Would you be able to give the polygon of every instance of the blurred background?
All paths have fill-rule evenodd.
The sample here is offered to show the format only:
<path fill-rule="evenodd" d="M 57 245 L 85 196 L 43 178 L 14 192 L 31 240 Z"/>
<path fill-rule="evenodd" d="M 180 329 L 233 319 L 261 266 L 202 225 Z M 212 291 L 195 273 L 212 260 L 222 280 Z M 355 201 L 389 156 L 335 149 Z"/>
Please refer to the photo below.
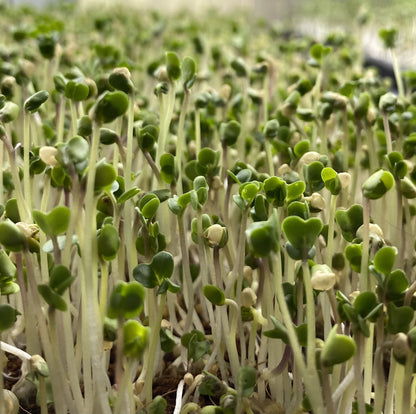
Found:
<path fill-rule="evenodd" d="M 397 45 L 399 60 L 406 69 L 416 69 L 416 0 L 2 0 L 11 5 L 20 5 L 27 4 L 43 7 L 59 2 L 75 2 L 83 9 L 93 6 L 106 7 L 123 6 L 138 9 L 154 9 L 164 12 L 171 13 L 182 10 L 187 10 L 193 13 L 202 14 L 208 9 L 215 8 L 225 13 L 232 13 L 241 8 L 255 18 L 263 18 L 272 23 L 286 25 L 289 29 L 300 33 L 314 35 L 318 40 L 323 37 L 329 32 L 350 30 L 352 21 L 363 18 L 362 43 L 366 54 L 389 61 L 389 57 L 382 46 L 378 36 L 378 31 L 382 28 L 397 27 L 399 34 Z"/>

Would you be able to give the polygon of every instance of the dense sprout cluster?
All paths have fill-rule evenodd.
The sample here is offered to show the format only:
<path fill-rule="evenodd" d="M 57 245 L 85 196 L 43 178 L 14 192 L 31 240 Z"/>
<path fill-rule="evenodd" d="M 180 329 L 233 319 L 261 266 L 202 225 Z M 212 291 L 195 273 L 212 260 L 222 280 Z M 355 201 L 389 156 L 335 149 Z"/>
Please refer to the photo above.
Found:
<path fill-rule="evenodd" d="M 400 72 L 394 53 L 396 29 L 380 29 L 380 38 L 392 52 L 395 80 L 381 78 L 375 69 L 363 69 L 360 39 L 341 33 L 330 34 L 321 42 L 262 20 L 253 22 L 243 13 L 225 17 L 209 10 L 203 18 L 118 9 L 81 11 L 68 3 L 48 12 L 2 6 L 3 43 L 0 48 L 0 350 L 18 355 L 25 367 L 12 392 L 0 393 L 0 407 L 10 403 L 10 413 L 25 403 L 28 384 L 34 389 L 40 413 L 203 413 L 410 413 L 415 401 L 416 328 L 414 324 L 416 177 L 416 72 Z"/>

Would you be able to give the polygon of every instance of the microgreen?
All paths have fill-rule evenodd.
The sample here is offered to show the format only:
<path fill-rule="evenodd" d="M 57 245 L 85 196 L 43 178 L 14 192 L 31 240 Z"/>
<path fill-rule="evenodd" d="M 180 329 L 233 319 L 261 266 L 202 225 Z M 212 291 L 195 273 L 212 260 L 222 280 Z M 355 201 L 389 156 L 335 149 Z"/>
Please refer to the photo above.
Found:
<path fill-rule="evenodd" d="M 34 11 L 4 6 L 0 17 L 5 28 L 0 68 L 0 352 L 16 352 L 22 360 L 22 379 L 32 381 L 41 413 L 76 414 L 192 413 L 248 414 L 253 412 L 376 413 L 411 413 L 414 405 L 413 379 L 416 345 L 414 321 L 415 294 L 416 147 L 415 72 L 401 72 L 397 57 L 405 27 L 379 29 L 371 23 L 392 58 L 395 84 L 360 65 L 362 52 L 356 47 L 367 16 L 352 12 L 347 33 L 330 33 L 319 41 L 311 36 L 294 36 L 266 20 L 250 20 L 233 8 L 233 17 L 208 10 L 203 18 L 184 12 L 167 16 L 160 12 L 135 13 L 122 7 L 84 12 L 75 4 Z M 10 384 L 0 375 L 0 413 L 8 396 L 2 389 Z M 16 401 L 27 411 L 23 390 Z"/>

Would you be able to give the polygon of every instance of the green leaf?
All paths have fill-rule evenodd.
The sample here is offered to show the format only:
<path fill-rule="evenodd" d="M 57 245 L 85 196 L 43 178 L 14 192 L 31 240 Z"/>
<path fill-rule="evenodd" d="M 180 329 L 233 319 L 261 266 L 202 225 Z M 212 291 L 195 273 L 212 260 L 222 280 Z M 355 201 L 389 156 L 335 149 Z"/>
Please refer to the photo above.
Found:
<path fill-rule="evenodd" d="M 363 319 L 367 319 L 374 309 L 379 305 L 376 294 L 370 291 L 366 291 L 360 293 L 355 299 L 353 303 L 354 308 Z"/>
<path fill-rule="evenodd" d="M 110 261 L 116 258 L 121 242 L 118 231 L 113 225 L 109 224 L 105 224 L 101 229 L 97 237 L 97 247 L 98 253 L 105 261 Z"/>
<path fill-rule="evenodd" d="M 322 179 L 324 182 L 326 188 L 330 191 L 332 195 L 337 195 L 341 192 L 342 188 L 341 180 L 340 180 L 336 171 L 330 167 L 326 167 L 322 169 L 321 174 Z"/>
<path fill-rule="evenodd" d="M 176 181 L 177 175 L 177 168 L 175 158 L 172 154 L 168 153 L 166 153 L 161 156 L 160 161 L 160 170 L 161 176 L 164 182 L 168 183 L 166 184 L 171 184 Z"/>
<path fill-rule="evenodd" d="M 148 413 L 151 414 L 165 414 L 166 412 L 167 406 L 167 402 L 165 398 L 159 395 L 152 400 L 152 401 L 148 407 Z"/>
<path fill-rule="evenodd" d="M 227 146 L 230 146 L 235 144 L 239 136 L 241 131 L 241 127 L 240 123 L 235 120 L 230 120 L 232 121 L 221 123 L 220 128 L 220 138 L 223 143 Z"/>
<path fill-rule="evenodd" d="M 150 289 L 154 288 L 160 284 L 159 280 L 156 274 L 148 264 L 140 263 L 133 270 L 133 275 L 134 279 L 140 283 L 145 287 Z"/>
<path fill-rule="evenodd" d="M 383 274 L 387 276 L 391 271 L 392 271 L 397 254 L 397 248 L 392 246 L 384 246 L 378 250 L 374 257 L 374 261 L 373 263 L 375 268 L 378 272 Z"/>
<path fill-rule="evenodd" d="M 255 386 L 257 381 L 257 373 L 256 369 L 250 366 L 240 367 L 238 374 L 238 392 L 244 397 L 249 397 L 254 391 Z"/>
<path fill-rule="evenodd" d="M 0 222 L 0 242 L 6 249 L 14 252 L 18 252 L 24 249 L 26 243 L 26 239 L 24 235 L 20 229 L 13 222 L 9 220 L 4 220 L 6 221 Z"/>
<path fill-rule="evenodd" d="M 316 240 L 322 230 L 323 226 L 322 221 L 318 218 L 311 218 L 304 220 L 296 216 L 287 217 L 283 220 L 282 224 L 282 228 L 287 240 L 295 247 L 301 250 L 307 249 L 308 250 L 312 247 Z"/>
<path fill-rule="evenodd" d="M 178 55 L 174 52 L 166 52 L 165 55 L 166 64 L 166 68 L 169 80 L 171 81 L 175 81 L 179 79 L 181 75 L 181 70 L 180 61 Z"/>
<path fill-rule="evenodd" d="M 385 48 L 389 48 L 391 49 L 395 47 L 398 35 L 398 32 L 396 28 L 392 28 L 386 29 L 388 28 L 383 28 L 379 30 L 378 35 L 379 37 L 383 42 Z"/>
<path fill-rule="evenodd" d="M 129 190 L 122 193 L 117 199 L 117 204 L 122 204 L 126 202 L 127 200 L 131 199 L 141 192 L 141 190 L 137 187 L 135 186 Z"/>
<path fill-rule="evenodd" d="M 168 279 L 172 276 L 174 268 L 174 261 L 173 257 L 171 253 L 165 251 L 161 251 L 154 256 L 150 265 L 152 269 L 159 279 Z"/>
<path fill-rule="evenodd" d="M 110 296 L 108 309 L 107 313 L 108 317 L 120 319 L 121 318 L 128 319 L 139 315 L 143 308 L 145 296 L 145 291 L 143 286 L 136 281 L 129 282 L 119 281 L 115 286 Z"/>
<path fill-rule="evenodd" d="M 265 194 L 268 201 L 273 204 L 274 207 L 279 207 L 283 206 L 286 198 L 287 192 L 287 186 L 285 181 L 278 177 L 270 177 L 265 180 L 263 184 L 263 189 Z"/>
<path fill-rule="evenodd" d="M 396 269 L 398 270 L 393 271 L 389 274 L 387 276 L 384 283 L 385 287 L 385 291 L 387 299 L 391 300 L 395 300 L 399 299 L 404 296 L 405 293 L 409 286 L 409 282 L 407 277 L 405 273 L 400 269 Z"/>
<path fill-rule="evenodd" d="M 56 236 L 60 234 L 65 233 L 68 227 L 70 218 L 71 212 L 69 208 L 65 206 L 57 206 L 49 212 L 50 213 L 45 214 L 38 210 L 33 210 L 32 215 L 34 220 L 45 234 L 49 236 Z"/>
<path fill-rule="evenodd" d="M 38 285 L 38 291 L 48 305 L 52 308 L 62 311 L 66 311 L 67 309 L 67 305 L 64 299 L 57 293 L 48 285 L 44 284 L 40 284 L 42 285 Z"/>
<path fill-rule="evenodd" d="M 361 271 L 362 249 L 362 244 L 350 244 L 352 245 L 348 245 L 345 249 L 345 255 L 347 259 L 350 263 L 351 269 L 358 273 Z"/>
<path fill-rule="evenodd" d="M 231 66 L 232 68 L 235 72 L 238 77 L 243 77 L 247 76 L 248 72 L 246 65 L 246 64 L 242 58 L 238 57 L 238 58 L 232 60 L 231 62 Z"/>
<path fill-rule="evenodd" d="M 337 326 L 336 324 L 332 329 L 327 338 L 321 351 L 321 362 L 324 366 L 329 367 L 334 365 L 343 363 L 350 359 L 354 355 L 356 351 L 356 345 L 354 341 L 351 337 L 344 335 L 336 334 Z"/>
<path fill-rule="evenodd" d="M 285 344 L 289 344 L 288 332 L 287 329 L 282 322 L 281 322 L 276 318 L 272 315 L 270 315 L 270 319 L 271 319 L 274 326 L 274 329 L 262 332 L 267 337 L 277 339 L 281 339 Z"/>
<path fill-rule="evenodd" d="M 268 121 L 267 121 L 263 129 L 263 133 L 266 138 L 266 139 L 270 139 L 270 140 L 278 137 L 279 129 L 279 123 L 276 119 L 272 119 Z"/>
<path fill-rule="evenodd" d="M 123 330 L 123 335 L 124 343 L 123 352 L 125 356 L 131 357 L 137 359 L 141 358 L 145 349 L 149 342 L 149 328 L 145 327 L 135 320 L 129 320 L 124 323 Z"/>
<path fill-rule="evenodd" d="M 72 283 L 77 277 L 71 275 L 70 270 L 66 266 L 62 265 L 57 265 L 53 267 L 53 268 L 50 274 L 49 286 L 57 293 L 61 296 L 65 291 Z"/>
<path fill-rule="evenodd" d="M 0 332 L 4 331 L 12 327 L 16 320 L 19 313 L 19 312 L 14 309 L 14 308 L 7 304 L 0 304 Z"/>
<path fill-rule="evenodd" d="M 140 199 L 139 204 L 139 209 L 144 218 L 148 220 L 152 219 L 156 214 L 161 201 L 159 199 L 155 194 L 151 193 L 147 193 Z"/>
<path fill-rule="evenodd" d="M 77 82 L 72 80 L 70 80 L 66 83 L 65 88 L 65 93 L 64 91 L 66 98 L 67 98 L 73 101 L 78 102 L 83 101 L 87 99 L 89 95 L 89 87 L 85 84 L 81 82 Z"/>
<path fill-rule="evenodd" d="M 183 84 L 185 88 L 189 90 L 193 85 L 196 79 L 196 65 L 195 60 L 188 56 L 183 59 L 182 64 L 182 84 Z"/>
<path fill-rule="evenodd" d="M 161 328 L 160 331 L 160 343 L 162 351 L 167 353 L 172 352 L 176 344 L 173 334 L 171 330 L 166 328 Z"/>
<path fill-rule="evenodd" d="M 29 112 L 36 112 L 40 107 L 49 97 L 49 93 L 45 90 L 42 90 L 37 92 L 27 99 L 24 104 L 24 108 Z"/>
<path fill-rule="evenodd" d="M 106 91 L 99 97 L 95 105 L 94 110 L 94 118 L 97 122 L 102 123 L 108 123 L 113 121 L 120 116 L 124 114 L 127 110 L 129 103 L 128 97 L 125 93 L 121 91 L 117 91 L 111 92 Z"/>
<path fill-rule="evenodd" d="M 148 124 L 139 130 L 139 133 L 137 137 L 138 144 L 139 148 L 143 151 L 150 152 L 153 148 L 154 146 L 157 141 L 159 133 L 159 129 L 157 125 Z"/>
<path fill-rule="evenodd" d="M 212 397 L 219 398 L 227 392 L 228 388 L 225 383 L 215 376 L 209 373 L 204 371 L 204 376 L 200 385 L 198 389 L 201 395 L 211 396 Z M 212 414 L 216 412 L 213 410 Z M 205 414 L 211 414 L 210 412 Z"/>
<path fill-rule="evenodd" d="M 100 143 L 104 145 L 110 145 L 119 142 L 120 139 L 117 133 L 111 129 L 107 128 L 100 128 Z"/>
<path fill-rule="evenodd" d="M 396 95 L 391 92 L 387 92 L 387 93 L 381 96 L 379 102 L 379 107 L 381 111 L 387 113 L 391 113 L 395 111 L 397 102 L 397 95 Z"/>
<path fill-rule="evenodd" d="M 213 285 L 205 285 L 203 288 L 203 293 L 206 298 L 213 304 L 217 306 L 221 306 L 225 304 L 225 296 L 223 291 L 217 287 Z"/>
<path fill-rule="evenodd" d="M 130 74 L 129 70 L 125 67 L 120 67 L 122 68 L 117 68 L 113 70 L 113 71 L 110 75 L 108 80 L 111 86 L 118 90 L 120 90 L 127 94 L 132 94 L 134 90 L 134 86 L 131 80 Z"/>
<path fill-rule="evenodd" d="M 6 250 L 0 249 L 0 286 L 3 281 L 7 281 L 12 279 L 15 277 L 16 271 L 16 267 L 10 258 L 5 251 Z"/>
<path fill-rule="evenodd" d="M 356 204 L 345 210 L 337 210 L 335 214 L 335 219 L 338 225 L 341 229 L 344 239 L 350 242 L 356 237 L 356 233 L 359 227 L 361 227 L 363 223 L 363 209 L 361 205 Z"/>
<path fill-rule="evenodd" d="M 293 201 L 298 200 L 303 194 L 306 188 L 305 182 L 303 181 L 297 181 L 287 185 L 287 189 L 286 202 L 289 203 Z"/>
<path fill-rule="evenodd" d="M 103 191 L 111 186 L 117 178 L 117 174 L 114 168 L 111 164 L 102 161 L 97 164 L 96 169 L 96 173 L 94 185 L 94 189 L 96 192 Z"/>
<path fill-rule="evenodd" d="M 390 172 L 382 170 L 378 170 L 373 174 L 364 182 L 362 186 L 363 194 L 366 198 L 373 199 L 378 199 L 382 197 L 385 193 L 393 187 L 394 183 L 394 177 Z"/>
<path fill-rule="evenodd" d="M 247 228 L 246 233 L 249 246 L 254 255 L 258 257 L 264 257 L 268 256 L 272 252 L 278 250 L 279 243 L 277 231 L 276 229 L 270 221 L 261 221 L 259 222 L 254 222 Z"/>
<path fill-rule="evenodd" d="M 21 220 L 20 216 L 17 202 L 16 198 L 11 198 L 6 201 L 5 208 L 5 216 L 15 223 L 20 222 Z"/>
<path fill-rule="evenodd" d="M 4 105 L 0 110 L 0 120 L 4 123 L 8 123 L 12 122 L 17 119 L 20 109 L 18 105 L 11 101 L 7 101 Z"/>
<path fill-rule="evenodd" d="M 414 309 L 408 306 L 402 306 L 398 307 L 392 302 L 387 303 L 387 331 L 391 334 L 396 334 L 400 332 L 407 333 L 414 316 Z"/>

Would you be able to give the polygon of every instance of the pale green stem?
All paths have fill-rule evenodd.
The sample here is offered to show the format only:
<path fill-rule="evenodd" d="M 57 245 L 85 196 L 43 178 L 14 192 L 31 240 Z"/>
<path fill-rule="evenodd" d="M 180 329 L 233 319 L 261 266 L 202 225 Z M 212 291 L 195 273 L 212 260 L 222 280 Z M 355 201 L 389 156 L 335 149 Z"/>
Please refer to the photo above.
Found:
<path fill-rule="evenodd" d="M 282 286 L 283 284 L 281 268 L 278 263 L 280 260 L 280 253 L 276 253 L 271 256 L 274 264 L 272 267 L 276 278 L 276 297 L 282 316 L 283 322 L 286 327 L 289 340 L 293 354 L 295 363 L 299 371 L 299 375 L 303 379 L 306 389 L 306 391 L 313 409 L 317 413 L 325 413 L 323 403 L 319 378 L 316 372 L 308 369 L 303 358 L 301 347 L 298 340 L 297 334 L 294 328 L 291 316 L 287 305 Z M 311 359 L 311 353 L 309 350 L 308 354 Z M 314 322 L 308 321 L 308 325 Z M 308 331 L 308 335 L 312 336 Z"/>
<path fill-rule="evenodd" d="M 100 263 L 101 274 L 100 283 L 100 301 L 99 299 L 100 314 L 102 323 L 104 323 L 104 320 L 106 312 L 107 305 L 108 289 L 109 267 L 109 263 L 105 260 L 101 260 Z"/>
<path fill-rule="evenodd" d="M 368 290 L 369 288 L 368 266 L 369 262 L 369 241 L 370 233 L 369 235 L 370 217 L 370 200 L 363 195 L 363 235 L 362 256 L 360 278 L 360 291 L 363 292 Z"/>
<path fill-rule="evenodd" d="M 265 142 L 265 148 L 267 159 L 268 172 L 270 176 L 274 176 L 274 168 L 272 150 L 272 146 L 270 141 L 266 137 Z"/>
<path fill-rule="evenodd" d="M 174 108 L 175 100 L 176 85 L 173 81 L 169 85 L 169 90 L 166 97 L 167 101 L 166 109 L 163 104 L 163 106 L 161 109 L 160 130 L 159 132 L 158 145 L 156 153 L 156 165 L 160 166 L 160 159 L 162 154 L 165 150 L 167 140 L 169 133 L 169 129 L 171 121 Z"/>
<path fill-rule="evenodd" d="M 386 148 L 387 154 L 390 154 L 392 151 L 392 140 L 390 128 L 389 124 L 388 113 L 381 111 L 382 118 L 386 141 Z"/>
<path fill-rule="evenodd" d="M 238 380 L 238 372 L 240 367 L 240 363 L 239 356 L 236 344 L 237 319 L 239 314 L 239 309 L 235 301 L 228 299 L 227 298 L 225 303 L 231 306 L 230 313 L 230 324 L 227 315 L 226 309 L 224 306 L 221 310 L 222 324 L 224 330 L 223 334 L 225 337 L 230 364 L 231 372 L 233 379 L 234 384 L 237 384 Z"/>
<path fill-rule="evenodd" d="M 69 103 L 70 105 L 71 119 L 72 135 L 75 136 L 77 132 L 77 123 L 78 117 L 75 104 L 70 98 Z"/>
<path fill-rule="evenodd" d="M 24 111 L 23 116 L 24 125 L 23 144 L 23 174 L 24 194 L 24 198 L 25 202 L 28 207 L 28 217 L 25 219 L 29 221 L 31 220 L 32 198 L 31 186 L 30 171 L 30 158 L 29 160 L 30 152 L 30 124 L 31 118 L 30 114 L 26 111 Z"/>
<path fill-rule="evenodd" d="M 396 380 L 397 382 L 396 375 L 398 365 L 393 354 L 393 351 L 391 351 L 391 361 L 387 384 L 386 396 L 384 410 L 384 414 L 394 414 L 394 394 L 396 386 Z"/>
<path fill-rule="evenodd" d="M 129 97 L 128 116 L 127 133 L 126 158 L 124 168 L 125 191 L 129 191 L 132 187 L 133 183 L 131 178 L 132 172 L 133 148 L 133 137 L 134 115 L 134 97 L 131 93 Z M 137 264 L 137 259 L 136 250 L 129 247 L 134 245 L 132 230 L 132 226 L 128 224 L 124 228 L 125 241 L 127 249 L 126 255 L 128 266 L 128 274 L 131 275 L 133 271 L 133 267 Z M 124 223 L 133 223 L 133 211 L 134 206 L 132 200 L 127 200 L 124 206 Z"/>
<path fill-rule="evenodd" d="M 180 114 L 177 133 L 177 138 L 176 159 L 178 170 L 177 188 L 177 192 L 180 196 L 183 192 L 182 177 L 182 164 L 183 150 L 185 142 L 185 131 L 184 126 L 188 107 L 189 103 L 189 99 L 190 95 L 188 90 L 184 89 L 184 96 L 181 109 Z"/>
<path fill-rule="evenodd" d="M 348 171 L 349 161 L 349 138 L 348 119 L 348 115 L 347 108 L 346 108 L 342 111 L 343 131 L 343 138 L 342 142 L 343 150 L 343 171 L 346 172 Z"/>
<path fill-rule="evenodd" d="M 370 334 L 369 332 L 369 337 L 364 340 L 365 343 L 364 348 L 364 380 L 363 385 L 364 401 L 370 405 L 373 379 L 373 368 L 374 364 L 373 357 L 374 335 L 374 329 L 375 327 L 373 323 L 370 323 L 369 328 Z"/>
<path fill-rule="evenodd" d="M 415 357 L 413 353 L 407 356 L 406 362 L 404 368 L 403 382 L 402 389 L 403 392 L 402 397 L 402 407 L 401 412 L 404 414 L 410 414 L 411 410 L 411 401 L 412 403 L 411 397 L 412 391 L 413 369 Z"/>
<path fill-rule="evenodd" d="M 4 152 L 4 144 L 0 138 L 0 181 L 1 185 L 0 194 L 0 204 L 3 204 L 3 200 L 4 196 L 3 194 L 4 190 L 3 185 L 3 166 L 5 165 Z M 0 402 L 1 404 L 1 399 Z"/>
<path fill-rule="evenodd" d="M 364 391 L 363 387 L 362 372 L 363 367 L 362 366 L 363 360 L 364 354 L 363 356 L 364 348 L 364 336 L 357 332 L 356 338 L 357 350 L 354 356 L 354 371 L 356 391 L 356 397 L 358 409 L 358 414 L 366 414 L 365 408 Z"/>
<path fill-rule="evenodd" d="M 311 282 L 310 277 L 310 272 L 308 260 L 302 260 L 303 282 L 304 282 L 306 298 L 306 310 L 307 332 L 307 360 L 308 370 L 312 372 L 316 372 L 316 357 L 315 353 L 316 345 L 316 334 L 315 311 L 315 304 Z"/>
<path fill-rule="evenodd" d="M 389 49 L 391 54 L 392 61 L 394 74 L 398 90 L 399 97 L 404 98 L 405 96 L 405 92 L 403 82 L 401 75 L 397 57 L 395 52 L 393 49 Z"/>
<path fill-rule="evenodd" d="M 184 292 L 185 303 L 187 308 L 187 314 L 185 324 L 184 332 L 188 332 L 191 326 L 193 318 L 194 306 L 194 298 L 192 278 L 191 276 L 188 252 L 186 241 L 186 236 L 184 222 L 184 218 L 181 214 L 178 218 L 178 229 L 180 246 L 181 250 L 182 260 L 182 264 L 183 278 L 185 287 Z"/>
<path fill-rule="evenodd" d="M 82 342 L 84 359 L 87 367 L 91 364 L 92 376 L 84 370 L 84 380 L 94 382 L 90 384 L 83 384 L 89 386 L 89 391 L 94 390 L 94 394 L 88 395 L 90 399 L 94 396 L 96 401 L 100 407 L 100 413 L 110 414 L 110 409 L 109 402 L 107 398 L 107 389 L 105 381 L 106 373 L 103 364 L 103 347 L 102 326 L 100 317 L 97 293 L 98 289 L 98 275 L 96 225 L 96 202 L 94 194 L 94 190 L 99 144 L 99 126 L 96 122 L 93 126 L 93 132 L 88 165 L 89 165 L 85 197 L 85 215 L 84 219 L 85 227 L 79 229 L 79 235 L 83 232 L 83 236 L 80 240 L 82 255 L 81 288 L 82 302 L 83 338 Z"/>
<path fill-rule="evenodd" d="M 57 143 L 63 142 L 64 134 L 64 128 L 65 114 L 66 100 L 64 97 L 60 97 L 60 102 L 56 105 L 57 107 L 56 111 L 59 117 L 58 116 L 57 127 Z"/>
<path fill-rule="evenodd" d="M 132 363 L 129 361 L 125 361 L 124 366 L 125 370 L 123 376 L 118 392 L 118 396 L 115 405 L 114 410 L 114 414 L 134 414 L 134 408 L 133 401 L 131 401 L 129 389 L 131 386 L 131 369 Z"/>
<path fill-rule="evenodd" d="M 196 153 L 197 157 L 201 149 L 201 135 L 200 116 L 200 110 L 201 109 L 197 108 L 195 110 L 195 135 Z"/>
<path fill-rule="evenodd" d="M 152 400 L 152 388 L 154 372 L 156 355 L 159 345 L 161 323 L 164 310 L 166 303 L 166 298 L 167 292 L 161 294 L 159 303 L 155 317 L 154 324 L 150 325 L 151 335 L 149 343 L 149 353 L 146 362 L 145 388 L 144 392 L 145 400 L 148 405 Z"/>

